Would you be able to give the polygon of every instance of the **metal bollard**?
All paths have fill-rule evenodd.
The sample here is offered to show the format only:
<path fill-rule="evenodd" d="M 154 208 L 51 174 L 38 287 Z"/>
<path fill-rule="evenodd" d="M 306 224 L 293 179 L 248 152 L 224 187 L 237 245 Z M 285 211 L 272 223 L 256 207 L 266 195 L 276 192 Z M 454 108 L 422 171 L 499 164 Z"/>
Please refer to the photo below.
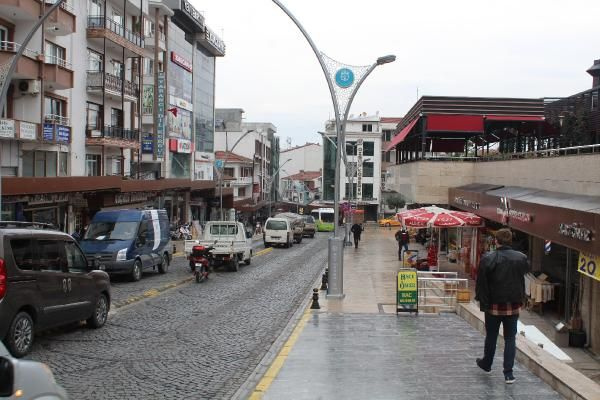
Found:
<path fill-rule="evenodd" d="M 319 297 L 319 289 L 315 288 L 313 290 L 312 303 L 310 309 L 320 309 L 320 306 L 318 301 Z"/>
<path fill-rule="evenodd" d="M 327 290 L 328 288 L 328 269 L 326 269 L 322 276 L 322 284 L 320 290 Z"/>
<path fill-rule="evenodd" d="M 176 254 L 176 244 L 173 244 L 173 247 L 172 254 Z"/>

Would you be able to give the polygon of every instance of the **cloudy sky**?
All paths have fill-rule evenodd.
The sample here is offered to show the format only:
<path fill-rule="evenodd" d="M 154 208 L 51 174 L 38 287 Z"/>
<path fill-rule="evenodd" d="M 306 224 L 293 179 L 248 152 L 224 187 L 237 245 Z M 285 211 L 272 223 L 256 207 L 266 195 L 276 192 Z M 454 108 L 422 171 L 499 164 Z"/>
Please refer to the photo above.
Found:
<path fill-rule="evenodd" d="M 567 96 L 591 88 L 592 78 L 585 72 L 600 56 L 600 37 L 598 33 L 599 0 L 506 0 L 493 2 L 478 0 L 426 0 L 414 1 L 378 0 L 282 0 L 300 21 L 321 50 L 333 58 L 352 65 L 369 65 L 382 55 L 396 54 L 397 62 L 377 68 L 360 89 L 351 110 L 354 115 L 363 112 L 385 116 L 403 116 L 420 95 L 527 97 Z M 205 15 L 207 24 L 226 41 L 227 56 L 217 61 L 217 107 L 243 108 L 248 122 L 271 122 L 277 126 L 283 148 L 289 136 L 295 145 L 320 139 L 317 133 L 333 112 L 326 81 L 312 50 L 292 21 L 270 0 L 190 0 Z"/>

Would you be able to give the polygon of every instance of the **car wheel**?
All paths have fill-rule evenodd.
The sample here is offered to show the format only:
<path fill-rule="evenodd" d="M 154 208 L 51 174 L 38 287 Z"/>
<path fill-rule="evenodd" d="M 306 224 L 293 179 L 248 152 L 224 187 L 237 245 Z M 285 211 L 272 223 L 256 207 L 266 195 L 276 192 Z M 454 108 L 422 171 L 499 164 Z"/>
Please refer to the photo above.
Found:
<path fill-rule="evenodd" d="M 236 254 L 230 262 L 230 268 L 232 272 L 238 272 L 239 270 L 239 259 Z"/>
<path fill-rule="evenodd" d="M 267 248 L 271 246 L 268 242 L 264 242 L 264 247 Z"/>
<path fill-rule="evenodd" d="M 93 328 L 98 328 L 102 327 L 105 323 L 107 319 L 108 313 L 110 307 L 108 299 L 106 295 L 101 293 L 98 297 L 95 304 L 94 311 L 91 317 L 87 321 L 88 325 Z"/>
<path fill-rule="evenodd" d="M 169 257 L 167 253 L 163 254 L 161 265 L 160 263 L 158 266 L 158 272 L 161 274 L 163 274 L 167 272 L 169 267 Z"/>
<path fill-rule="evenodd" d="M 315 235 L 313 232 L 310 236 L 310 238 L 314 238 L 315 236 Z"/>
<path fill-rule="evenodd" d="M 303 237 L 301 236 L 300 236 L 297 242 L 299 245 L 302 241 Z"/>
<path fill-rule="evenodd" d="M 136 260 L 134 263 L 131 275 L 131 280 L 134 281 L 138 281 L 141 279 L 142 275 L 142 265 L 140 260 Z"/>
<path fill-rule="evenodd" d="M 34 337 L 34 324 L 30 315 L 26 312 L 21 312 L 17 313 L 10 326 L 6 339 L 6 344 L 12 355 L 18 358 L 25 356 L 31 349 Z"/>
<path fill-rule="evenodd" d="M 250 255 L 248 259 L 245 260 L 245 265 L 249 265 L 251 264 L 252 252 L 253 251 L 250 251 Z"/>

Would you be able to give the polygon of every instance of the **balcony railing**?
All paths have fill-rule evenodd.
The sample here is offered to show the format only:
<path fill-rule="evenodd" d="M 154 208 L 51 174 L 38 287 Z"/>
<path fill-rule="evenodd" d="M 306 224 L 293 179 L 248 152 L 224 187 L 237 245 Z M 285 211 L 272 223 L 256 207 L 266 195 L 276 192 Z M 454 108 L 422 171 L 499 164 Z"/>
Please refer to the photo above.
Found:
<path fill-rule="evenodd" d="M 72 14 L 74 14 L 74 10 L 73 6 L 69 0 L 66 0 L 61 3 L 60 7 L 65 10 Z M 57 0 L 45 0 L 45 3 L 48 4 L 55 4 Z"/>
<path fill-rule="evenodd" d="M 21 44 L 13 42 L 4 41 L 0 41 L 0 51 L 11 52 L 15 53 L 20 50 Z M 26 48 L 25 49 L 23 55 L 36 60 L 39 55 L 39 53 L 30 49 Z"/>
<path fill-rule="evenodd" d="M 63 68 L 70 70 L 72 70 L 72 64 L 56 56 L 50 55 L 45 55 L 45 62 L 46 64 L 57 65 Z"/>
<path fill-rule="evenodd" d="M 129 129 L 117 126 L 106 125 L 102 127 L 92 126 L 87 125 L 87 136 L 90 138 L 111 138 L 135 141 L 139 141 L 139 130 L 135 129 Z"/>
<path fill-rule="evenodd" d="M 145 115 L 153 115 L 153 107 L 142 107 L 142 114 Z"/>
<path fill-rule="evenodd" d="M 145 35 L 147 39 L 152 39 L 153 42 L 154 40 L 154 31 L 151 31 Z M 159 41 L 163 41 L 164 42 L 166 40 L 165 33 L 163 32 L 159 32 Z"/>
<path fill-rule="evenodd" d="M 70 126 L 70 119 L 67 117 L 51 114 L 47 114 L 44 118 L 44 122 L 53 124 L 66 126 Z"/>
<path fill-rule="evenodd" d="M 123 92 L 127 96 L 138 98 L 139 96 L 139 87 L 137 84 L 130 81 L 124 80 L 117 76 L 105 72 L 105 80 L 102 79 L 103 75 L 102 71 L 87 71 L 87 87 L 92 89 L 104 87 L 107 90 L 119 93 Z"/>
<path fill-rule="evenodd" d="M 139 47 L 144 47 L 144 39 L 138 34 L 132 32 L 128 29 L 123 26 L 112 19 L 104 16 L 88 16 L 88 28 L 103 28 L 107 29 L 120 36 L 124 38 L 135 45 Z"/>

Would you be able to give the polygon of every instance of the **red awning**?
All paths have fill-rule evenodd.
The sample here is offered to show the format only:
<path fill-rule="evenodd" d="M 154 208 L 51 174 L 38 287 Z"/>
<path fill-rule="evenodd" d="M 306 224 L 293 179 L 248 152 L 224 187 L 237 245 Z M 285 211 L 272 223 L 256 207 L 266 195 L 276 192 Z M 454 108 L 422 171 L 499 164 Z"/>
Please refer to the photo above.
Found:
<path fill-rule="evenodd" d="M 488 115 L 485 120 L 492 121 L 527 121 L 540 122 L 544 121 L 544 116 L 536 116 L 516 115 Z"/>
<path fill-rule="evenodd" d="M 386 152 L 391 150 L 392 149 L 398 144 L 402 142 L 410 132 L 415 125 L 419 120 L 419 116 L 412 121 L 405 127 L 395 136 L 394 136 L 389 144 L 385 150 Z"/>
<path fill-rule="evenodd" d="M 427 132 L 466 132 L 471 133 L 475 132 L 479 133 L 484 131 L 483 116 L 479 115 L 438 115 L 435 114 L 427 116 Z"/>

